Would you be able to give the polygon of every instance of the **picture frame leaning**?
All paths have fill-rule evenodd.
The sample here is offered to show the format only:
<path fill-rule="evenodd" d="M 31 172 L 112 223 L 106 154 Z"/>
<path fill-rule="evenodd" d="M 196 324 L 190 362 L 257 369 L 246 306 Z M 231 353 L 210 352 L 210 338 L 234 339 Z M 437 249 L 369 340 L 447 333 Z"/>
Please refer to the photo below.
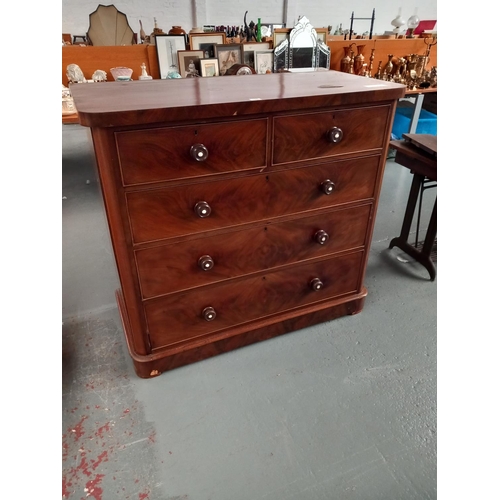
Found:
<path fill-rule="evenodd" d="M 182 78 L 197 77 L 201 77 L 201 72 L 200 61 L 204 56 L 203 50 L 181 50 L 177 53 L 178 55 L 179 71 Z"/>
<path fill-rule="evenodd" d="M 177 35 L 159 34 L 155 36 L 155 42 L 158 60 L 160 79 L 165 79 L 169 77 L 168 74 L 174 72 L 179 73 L 179 65 L 177 52 L 180 50 L 186 50 L 186 40 L 184 35 Z"/>
<path fill-rule="evenodd" d="M 220 44 L 226 44 L 226 36 L 225 32 L 210 32 L 208 33 L 203 33 L 189 34 L 189 44 L 191 50 L 206 50 L 209 44 L 215 45 Z M 200 46 L 203 45 L 203 47 Z"/>
<path fill-rule="evenodd" d="M 220 75 L 225 75 L 226 71 L 234 64 L 243 64 L 243 49 L 242 44 L 225 44 L 221 45 L 217 44 L 215 47 L 215 55 L 219 62 L 219 69 Z"/>
<path fill-rule="evenodd" d="M 271 48 L 271 50 L 255 51 L 255 70 L 257 74 L 265 74 L 273 72 L 274 62 L 274 52 Z"/>
<path fill-rule="evenodd" d="M 200 59 L 201 76 L 206 77 L 219 76 L 219 66 L 217 58 L 207 58 L 205 59 Z"/>

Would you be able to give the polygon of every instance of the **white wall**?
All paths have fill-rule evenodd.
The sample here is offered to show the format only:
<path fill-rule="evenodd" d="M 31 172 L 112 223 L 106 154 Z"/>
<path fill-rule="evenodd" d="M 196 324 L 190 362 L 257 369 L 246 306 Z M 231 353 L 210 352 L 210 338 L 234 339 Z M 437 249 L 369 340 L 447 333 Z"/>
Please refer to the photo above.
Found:
<path fill-rule="evenodd" d="M 120 11 L 127 15 L 128 21 L 133 31 L 139 33 L 141 20 L 146 34 L 153 32 L 155 16 L 158 25 L 166 34 L 173 25 L 180 25 L 188 32 L 192 27 L 206 24 L 219 25 L 242 25 L 245 11 L 248 10 L 247 23 L 260 17 L 263 22 L 282 22 L 286 16 L 286 27 L 293 27 L 299 16 L 306 16 L 314 27 L 324 27 L 331 25 L 335 29 L 341 22 L 343 29 L 349 29 L 352 11 L 356 17 L 371 17 L 374 7 L 375 13 L 374 34 L 380 34 L 393 28 L 390 23 L 398 13 L 399 7 L 404 20 L 413 15 L 417 6 L 420 19 L 437 19 L 437 0 L 400 0 L 395 3 L 388 2 L 378 3 L 371 0 L 351 0 L 347 2 L 334 2 L 330 0 L 155 0 L 116 0 L 102 5 L 113 5 Z M 96 10 L 99 4 L 99 0 L 62 0 L 62 33 L 69 33 L 73 35 L 85 35 L 89 26 L 89 14 Z M 353 29 L 359 33 L 369 30 L 370 21 L 355 21 Z"/>

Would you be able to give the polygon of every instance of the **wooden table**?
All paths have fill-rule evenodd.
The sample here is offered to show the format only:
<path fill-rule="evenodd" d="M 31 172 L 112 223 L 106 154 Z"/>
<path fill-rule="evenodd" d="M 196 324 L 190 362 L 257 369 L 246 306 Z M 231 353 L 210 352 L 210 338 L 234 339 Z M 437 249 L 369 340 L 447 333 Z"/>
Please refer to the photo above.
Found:
<path fill-rule="evenodd" d="M 389 248 L 398 247 L 424 266 L 429 271 L 431 282 L 436 278 L 436 269 L 430 257 L 434 244 L 437 232 L 437 195 L 422 249 L 419 250 L 408 242 L 409 233 L 414 216 L 418 198 L 425 181 L 437 181 L 437 136 L 425 134 L 403 134 L 404 140 L 390 141 L 390 147 L 396 151 L 395 161 L 411 170 L 413 174 L 413 178 L 401 231 L 400 236 L 391 240 Z"/>

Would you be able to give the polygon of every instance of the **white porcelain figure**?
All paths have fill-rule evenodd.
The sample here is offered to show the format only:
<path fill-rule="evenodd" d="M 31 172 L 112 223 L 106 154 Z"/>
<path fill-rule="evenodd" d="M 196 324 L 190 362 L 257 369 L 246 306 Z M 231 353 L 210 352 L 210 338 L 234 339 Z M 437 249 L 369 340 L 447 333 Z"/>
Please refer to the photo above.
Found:
<path fill-rule="evenodd" d="M 69 81 L 69 83 L 82 83 L 87 82 L 82 71 L 78 65 L 76 64 L 69 64 L 67 67 L 67 71 L 66 75 Z"/>
<path fill-rule="evenodd" d="M 99 69 L 95 71 L 92 76 L 92 80 L 95 82 L 103 82 L 107 81 L 107 73 L 104 71 Z"/>
<path fill-rule="evenodd" d="M 153 79 L 152 76 L 148 75 L 147 72 L 146 68 L 146 64 L 144 62 L 141 64 L 141 68 L 142 72 L 140 76 L 139 75 L 139 80 L 151 80 Z"/>

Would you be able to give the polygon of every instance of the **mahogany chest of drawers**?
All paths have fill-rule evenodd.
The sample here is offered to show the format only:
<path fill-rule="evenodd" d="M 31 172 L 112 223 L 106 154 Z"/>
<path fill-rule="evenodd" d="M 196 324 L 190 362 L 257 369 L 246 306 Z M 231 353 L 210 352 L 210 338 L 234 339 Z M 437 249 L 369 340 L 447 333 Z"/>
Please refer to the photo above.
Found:
<path fill-rule="evenodd" d="M 363 282 L 396 102 L 404 93 L 404 86 L 332 71 L 190 79 L 117 82 L 96 85 L 76 84 L 71 87 L 81 125 L 90 127 L 99 179 L 121 286 L 117 298 L 129 351 L 139 377 L 150 377 L 179 366 L 261 340 L 361 310 L 367 293 Z"/>

